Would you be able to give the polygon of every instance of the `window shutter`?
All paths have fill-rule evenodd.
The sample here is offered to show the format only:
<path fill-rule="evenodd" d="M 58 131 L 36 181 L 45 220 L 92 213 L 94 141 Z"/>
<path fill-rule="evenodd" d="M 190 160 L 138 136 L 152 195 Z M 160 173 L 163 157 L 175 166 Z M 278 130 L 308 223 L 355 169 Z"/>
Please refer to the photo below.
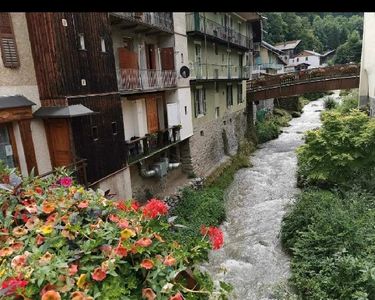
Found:
<path fill-rule="evenodd" d="M 206 90 L 204 86 L 202 90 L 203 96 L 203 113 L 206 114 Z"/>
<path fill-rule="evenodd" d="M 199 116 L 198 115 L 198 105 L 199 105 L 198 103 L 199 99 L 198 98 L 198 90 L 194 90 L 194 109 L 195 117 Z"/>
<path fill-rule="evenodd" d="M 13 30 L 11 17 L 10 13 L 0 13 L 0 44 L 1 52 L 3 63 L 5 67 L 13 68 L 17 68 L 20 64 L 17 49 L 16 42 Z"/>

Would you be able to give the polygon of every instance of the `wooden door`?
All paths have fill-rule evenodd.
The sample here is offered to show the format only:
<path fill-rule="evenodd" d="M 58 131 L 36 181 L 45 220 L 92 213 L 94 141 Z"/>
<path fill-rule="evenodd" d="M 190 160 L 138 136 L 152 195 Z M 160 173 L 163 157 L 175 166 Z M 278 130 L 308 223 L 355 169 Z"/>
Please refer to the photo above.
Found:
<path fill-rule="evenodd" d="M 119 65 L 121 69 L 138 69 L 138 57 L 137 53 L 134 52 L 127 49 L 128 48 L 121 47 L 119 49 L 118 47 L 119 61 Z"/>
<path fill-rule="evenodd" d="M 162 48 L 160 49 L 161 63 L 161 69 L 164 70 L 174 70 L 175 66 L 174 65 L 174 49 L 173 47 L 169 47 L 167 48 Z"/>
<path fill-rule="evenodd" d="M 148 133 L 154 133 L 158 131 L 159 129 L 159 124 L 158 111 L 157 100 L 154 95 L 146 98 L 146 107 L 147 119 Z"/>
<path fill-rule="evenodd" d="M 146 52 L 147 68 L 150 69 L 156 69 L 156 59 L 155 46 L 152 44 L 146 44 Z"/>
<path fill-rule="evenodd" d="M 49 147 L 52 165 L 53 167 L 64 166 L 68 165 L 72 163 L 72 150 L 70 140 L 70 132 L 69 127 L 70 125 L 68 119 L 49 119 L 45 121 L 47 136 Z"/>

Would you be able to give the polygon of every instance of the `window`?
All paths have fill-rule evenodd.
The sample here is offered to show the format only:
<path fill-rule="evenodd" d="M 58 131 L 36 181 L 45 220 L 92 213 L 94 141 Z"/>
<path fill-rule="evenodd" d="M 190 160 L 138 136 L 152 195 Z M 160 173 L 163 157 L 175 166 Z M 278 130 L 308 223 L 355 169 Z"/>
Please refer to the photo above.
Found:
<path fill-rule="evenodd" d="M 111 123 L 112 129 L 112 133 L 113 135 L 117 135 L 118 131 L 117 130 L 117 122 L 113 122 Z"/>
<path fill-rule="evenodd" d="M 226 97 L 227 103 L 227 107 L 229 107 L 233 105 L 233 95 L 232 91 L 233 93 L 232 85 L 227 85 L 227 99 Z"/>
<path fill-rule="evenodd" d="M 101 37 L 101 52 L 106 52 L 106 48 L 105 41 L 104 37 Z"/>
<path fill-rule="evenodd" d="M 184 63 L 184 57 L 182 52 L 181 55 L 181 63 Z"/>
<path fill-rule="evenodd" d="M 243 102 L 242 93 L 242 84 L 238 84 L 237 87 L 237 104 L 239 104 Z"/>
<path fill-rule="evenodd" d="M 308 57 L 307 58 L 306 56 L 305 61 L 308 61 Z"/>
<path fill-rule="evenodd" d="M 98 130 L 97 126 L 92 126 L 92 137 L 94 141 L 97 141 L 99 139 L 98 134 Z"/>
<path fill-rule="evenodd" d="M 16 167 L 15 155 L 17 154 L 12 150 L 15 150 L 12 145 L 11 134 L 11 129 L 12 131 L 11 125 L 7 126 L 8 125 L 1 125 L 0 128 L 0 159 L 4 162 L 6 166 L 12 168 Z"/>
<path fill-rule="evenodd" d="M 215 55 L 218 55 L 218 48 L 217 44 L 214 43 L 213 45 L 215 53 Z"/>
<path fill-rule="evenodd" d="M 219 82 L 215 82 L 215 87 L 216 93 L 219 93 L 220 87 L 220 86 Z"/>
<path fill-rule="evenodd" d="M 194 93 L 195 114 L 195 117 L 197 117 L 201 115 L 205 115 L 206 113 L 206 101 L 205 88 L 199 87 L 201 88 L 196 88 L 195 92 Z"/>
<path fill-rule="evenodd" d="M 83 33 L 79 33 L 79 50 L 86 50 L 85 46 L 85 42 L 84 35 Z"/>
<path fill-rule="evenodd" d="M 215 117 L 216 119 L 220 117 L 220 107 L 216 107 L 215 110 Z"/>
<path fill-rule="evenodd" d="M 184 106 L 185 115 L 187 115 L 187 106 Z"/>
<path fill-rule="evenodd" d="M 13 30 L 11 17 L 10 13 L 0 13 L 0 46 L 3 63 L 5 67 L 11 68 L 15 68 L 19 67 L 20 63 L 17 48 L 16 42 Z"/>
<path fill-rule="evenodd" d="M 296 61 L 299 62 L 299 58 L 297 58 Z"/>

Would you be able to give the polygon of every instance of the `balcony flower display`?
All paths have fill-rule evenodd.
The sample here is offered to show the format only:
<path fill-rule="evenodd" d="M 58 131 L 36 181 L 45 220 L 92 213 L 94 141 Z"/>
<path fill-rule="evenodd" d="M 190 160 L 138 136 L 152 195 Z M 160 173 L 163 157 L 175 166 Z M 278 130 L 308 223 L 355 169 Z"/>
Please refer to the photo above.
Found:
<path fill-rule="evenodd" d="M 215 291 L 212 282 L 207 274 L 201 272 L 193 266 L 207 258 L 209 249 L 219 249 L 223 244 L 223 236 L 221 231 L 214 227 L 204 228 L 202 238 L 192 250 L 173 239 L 172 226 L 167 220 L 168 206 L 158 199 L 152 199 L 143 206 L 133 200 L 106 199 L 102 191 L 87 190 L 76 184 L 65 169 L 61 169 L 55 174 L 45 178 L 33 177 L 23 177 L 14 169 L 5 168 L 0 165 L 0 299 L 66 299 L 205 299 L 214 292 L 225 293 L 222 289 Z M 181 273 L 191 269 L 197 282 L 193 290 L 188 288 Z M 8 177 L 18 178 L 17 183 L 12 184 Z"/>

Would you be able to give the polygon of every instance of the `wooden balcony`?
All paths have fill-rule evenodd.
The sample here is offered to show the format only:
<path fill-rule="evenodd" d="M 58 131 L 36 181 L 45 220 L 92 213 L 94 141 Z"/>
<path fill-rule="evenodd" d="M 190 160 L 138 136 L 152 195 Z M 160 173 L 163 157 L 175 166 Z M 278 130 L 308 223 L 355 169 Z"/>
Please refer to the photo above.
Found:
<path fill-rule="evenodd" d="M 177 75 L 175 70 L 165 70 L 143 69 L 118 69 L 117 71 L 118 85 L 119 91 L 123 93 L 128 93 L 144 91 L 154 91 L 175 88 L 177 85 Z"/>
<path fill-rule="evenodd" d="M 158 132 L 153 134 L 148 134 L 143 137 L 134 137 L 130 140 L 125 142 L 125 146 L 126 158 L 129 165 L 131 165 L 143 159 L 145 159 L 153 155 L 166 149 L 180 141 L 180 126 L 175 126 Z"/>
<path fill-rule="evenodd" d="M 204 35 L 214 40 L 225 43 L 229 43 L 233 46 L 239 47 L 243 49 L 250 49 L 251 45 L 251 40 L 246 36 L 237 31 L 233 30 L 232 28 L 226 27 L 216 22 L 204 17 L 199 15 L 199 13 L 186 13 L 186 32 L 192 34 L 196 33 Z"/>
<path fill-rule="evenodd" d="M 112 18 L 111 24 L 121 24 L 123 29 L 130 29 L 137 33 L 141 33 L 149 35 L 156 34 L 162 32 L 173 34 L 174 30 L 173 21 L 173 14 L 170 12 L 113 12 L 109 14 L 113 17 Z"/>

